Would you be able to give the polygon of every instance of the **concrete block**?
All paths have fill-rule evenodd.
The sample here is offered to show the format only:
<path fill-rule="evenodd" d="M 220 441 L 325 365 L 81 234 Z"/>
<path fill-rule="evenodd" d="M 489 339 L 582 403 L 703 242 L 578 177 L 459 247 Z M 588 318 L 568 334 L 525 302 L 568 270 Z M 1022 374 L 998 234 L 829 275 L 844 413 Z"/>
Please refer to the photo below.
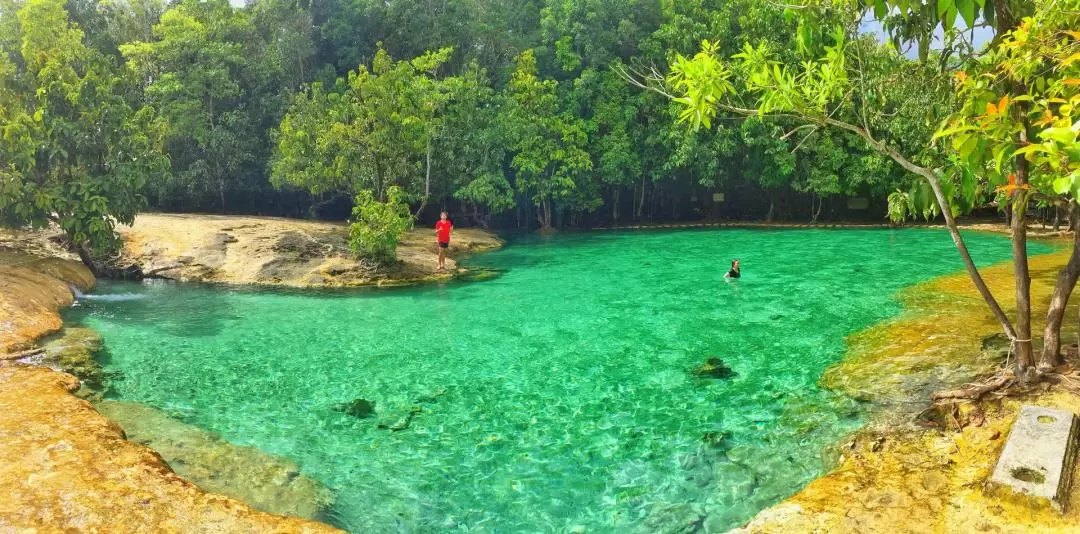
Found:
<path fill-rule="evenodd" d="M 1071 412 L 1035 406 L 1024 405 L 1017 416 L 990 480 L 990 484 L 1009 488 L 1014 492 L 1045 500 L 1056 510 L 1064 512 L 1076 452 L 1077 416 Z"/>

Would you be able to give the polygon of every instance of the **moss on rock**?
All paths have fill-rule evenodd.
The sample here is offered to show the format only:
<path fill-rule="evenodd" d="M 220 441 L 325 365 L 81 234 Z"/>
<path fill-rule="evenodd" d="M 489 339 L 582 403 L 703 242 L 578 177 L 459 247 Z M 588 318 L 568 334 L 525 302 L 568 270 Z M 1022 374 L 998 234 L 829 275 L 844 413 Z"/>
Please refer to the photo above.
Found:
<path fill-rule="evenodd" d="M 265 453 L 255 448 L 234 445 L 207 431 L 171 418 L 154 408 L 133 402 L 107 400 L 97 404 L 98 411 L 122 427 L 129 440 L 148 446 L 158 452 L 176 473 L 206 490 L 238 499 L 261 511 L 310 519 L 315 518 L 333 502 L 329 490 L 318 482 L 302 474 L 298 466 L 290 460 Z"/>
<path fill-rule="evenodd" d="M 102 349 L 102 339 L 96 332 L 91 329 L 83 327 L 64 327 L 60 333 L 48 339 L 42 344 L 45 351 L 41 363 L 76 376 L 86 386 L 95 390 L 101 390 L 104 386 L 104 377 L 102 369 L 95 356 Z"/>

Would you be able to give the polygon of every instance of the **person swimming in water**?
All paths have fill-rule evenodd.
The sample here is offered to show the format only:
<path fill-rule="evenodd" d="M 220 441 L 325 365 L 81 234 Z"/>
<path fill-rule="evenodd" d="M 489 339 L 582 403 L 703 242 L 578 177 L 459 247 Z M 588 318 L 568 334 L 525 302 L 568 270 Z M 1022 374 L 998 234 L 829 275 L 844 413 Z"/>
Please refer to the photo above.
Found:
<path fill-rule="evenodd" d="M 724 278 L 737 279 L 741 277 L 741 273 L 740 262 L 738 259 L 734 259 L 731 263 L 731 268 L 726 274 L 725 272 Z"/>

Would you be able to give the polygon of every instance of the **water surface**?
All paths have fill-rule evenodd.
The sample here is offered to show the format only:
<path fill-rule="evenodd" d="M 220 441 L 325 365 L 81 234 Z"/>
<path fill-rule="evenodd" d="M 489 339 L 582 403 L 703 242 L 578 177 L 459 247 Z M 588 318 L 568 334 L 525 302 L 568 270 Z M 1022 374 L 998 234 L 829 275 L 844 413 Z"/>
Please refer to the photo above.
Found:
<path fill-rule="evenodd" d="M 505 270 L 496 280 L 378 291 L 324 292 L 259 291 L 167 284 L 103 283 L 98 293 L 123 295 L 82 301 L 67 317 L 99 330 L 107 345 L 106 369 L 118 373 L 109 395 L 147 404 L 241 444 L 288 457 L 335 491 L 336 501 L 325 519 L 355 532 L 424 532 L 466 530 L 499 532 L 658 531 L 698 522 L 712 529 L 732 527 L 795 491 L 825 470 L 822 449 L 861 424 L 862 406 L 816 386 L 823 369 L 844 355 L 844 336 L 897 313 L 896 289 L 963 268 L 946 231 L 912 230 L 732 230 L 602 233 L 522 240 L 471 263 Z M 983 265 L 1008 259 L 1009 243 L 1002 237 L 970 235 L 975 258 Z M 731 379 L 697 378 L 690 371 L 710 357 L 719 357 L 738 373 Z M 359 397 L 375 402 L 375 416 L 361 420 L 335 410 L 334 405 Z M 742 259 L 744 278 L 729 284 L 722 279 L 730 258 Z"/>

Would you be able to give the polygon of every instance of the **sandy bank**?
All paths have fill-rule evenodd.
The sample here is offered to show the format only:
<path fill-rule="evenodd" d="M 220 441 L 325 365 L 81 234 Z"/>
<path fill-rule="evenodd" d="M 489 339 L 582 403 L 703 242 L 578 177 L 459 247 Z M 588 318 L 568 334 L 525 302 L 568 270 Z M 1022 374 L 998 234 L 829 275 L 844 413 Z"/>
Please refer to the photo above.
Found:
<path fill-rule="evenodd" d="M 357 260 L 347 246 L 347 228 L 344 224 L 281 218 L 179 214 L 141 214 L 132 226 L 118 229 L 124 241 L 122 266 L 134 266 L 145 275 L 182 281 L 190 281 L 298 287 L 343 287 L 373 285 L 395 285 L 450 278 L 457 269 L 455 261 L 448 260 L 449 272 L 436 272 L 437 257 L 433 231 L 426 228 L 413 229 L 398 245 L 398 264 L 387 268 L 374 269 L 364 262 Z M 455 229 L 450 250 L 451 257 L 498 248 L 502 244 L 495 236 L 481 229 Z"/>

